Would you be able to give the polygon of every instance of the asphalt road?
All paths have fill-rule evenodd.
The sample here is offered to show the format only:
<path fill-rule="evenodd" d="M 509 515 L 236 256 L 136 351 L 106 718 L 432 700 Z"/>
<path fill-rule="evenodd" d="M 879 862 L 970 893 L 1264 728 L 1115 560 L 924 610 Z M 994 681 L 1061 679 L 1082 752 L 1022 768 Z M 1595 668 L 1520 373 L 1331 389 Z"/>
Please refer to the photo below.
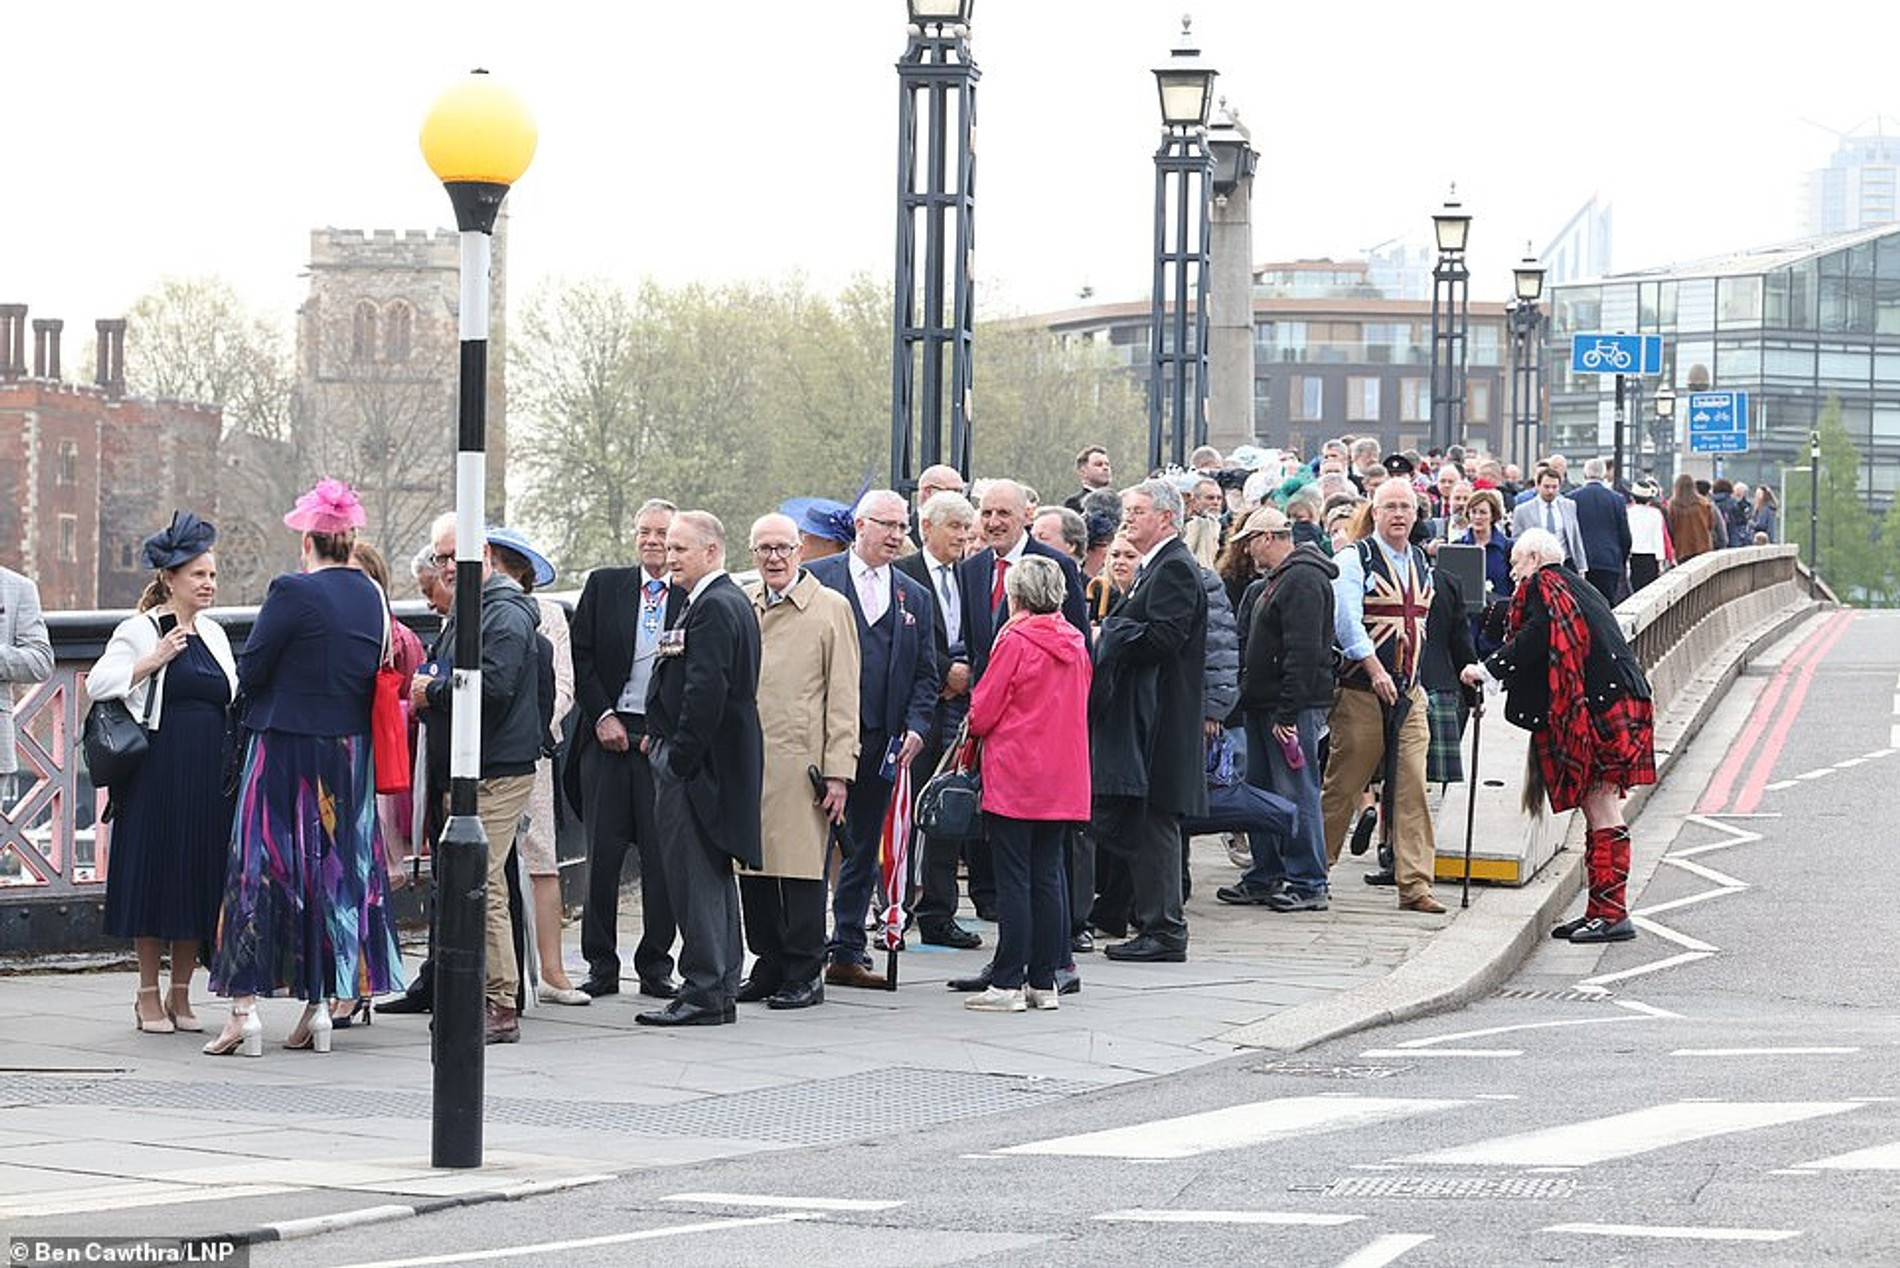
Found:
<path fill-rule="evenodd" d="M 1636 941 L 1599 950 L 1547 942 L 1498 995 L 1459 1011 L 1353 1036 L 1285 1059 L 1258 1056 L 1046 1106 L 853 1145 L 651 1171 L 571 1192 L 254 1248 L 255 1265 L 493 1263 L 615 1264 L 958 1263 L 1061 1265 L 1146 1262 L 1318 1265 L 1896 1264 L 1900 1250 L 1900 994 L 1892 964 L 1896 883 L 1895 775 L 1900 766 L 1900 614 L 1843 614 L 1739 681 L 1638 825 L 1636 906 L 1645 928 Z"/>

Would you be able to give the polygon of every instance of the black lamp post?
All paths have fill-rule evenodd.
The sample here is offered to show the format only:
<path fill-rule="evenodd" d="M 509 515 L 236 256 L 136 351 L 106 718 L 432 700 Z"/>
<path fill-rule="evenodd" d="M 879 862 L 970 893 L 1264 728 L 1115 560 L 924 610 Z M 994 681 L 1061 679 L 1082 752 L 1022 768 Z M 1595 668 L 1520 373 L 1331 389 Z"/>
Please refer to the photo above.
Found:
<path fill-rule="evenodd" d="M 1540 306 L 1546 272 L 1545 267 L 1532 255 L 1528 242 L 1525 256 L 1513 270 L 1514 299 L 1507 315 L 1512 344 L 1512 383 L 1513 457 L 1520 467 L 1529 470 L 1536 456 L 1541 420 L 1543 343 L 1546 320 Z"/>
<path fill-rule="evenodd" d="M 1432 447 L 1440 451 L 1463 440 L 1468 322 L 1468 271 L 1464 260 L 1471 217 L 1457 200 L 1454 183 L 1444 206 L 1432 216 L 1438 256 L 1433 272 L 1432 326 Z"/>
<path fill-rule="evenodd" d="M 488 843 L 477 814 L 481 724 L 481 598 L 486 477 L 485 418 L 492 234 L 504 197 L 532 160 L 537 140 L 534 122 L 521 101 L 480 69 L 442 93 L 424 120 L 419 141 L 426 161 L 447 190 L 460 230 L 460 355 L 457 429 L 455 638 L 450 753 L 450 815 L 434 856 L 438 915 L 433 994 L 433 1167 L 477 1168 L 482 1162 L 486 890 Z"/>
<path fill-rule="evenodd" d="M 908 498 L 922 469 L 944 461 L 969 478 L 972 470 L 970 425 L 974 304 L 972 280 L 975 88 L 979 75 L 968 45 L 973 0 L 908 0 L 908 45 L 897 66 L 900 82 L 893 357 L 891 486 Z M 945 415 L 949 419 L 949 449 L 943 448 Z"/>
<path fill-rule="evenodd" d="M 1674 433 L 1674 416 L 1677 400 L 1675 393 L 1671 385 L 1665 381 L 1658 389 L 1653 398 L 1652 405 L 1655 421 L 1651 437 L 1652 463 L 1660 469 L 1665 456 L 1673 453 Z"/>
<path fill-rule="evenodd" d="M 1149 471 L 1168 463 L 1185 468 L 1191 435 L 1196 446 L 1206 441 L 1209 234 L 1214 159 L 1205 140 L 1215 71 L 1202 63 L 1191 36 L 1191 18 L 1183 17 L 1181 37 L 1167 64 L 1155 69 L 1163 129 L 1161 144 L 1155 154 L 1154 278 L 1151 307 L 1149 401 Z"/>

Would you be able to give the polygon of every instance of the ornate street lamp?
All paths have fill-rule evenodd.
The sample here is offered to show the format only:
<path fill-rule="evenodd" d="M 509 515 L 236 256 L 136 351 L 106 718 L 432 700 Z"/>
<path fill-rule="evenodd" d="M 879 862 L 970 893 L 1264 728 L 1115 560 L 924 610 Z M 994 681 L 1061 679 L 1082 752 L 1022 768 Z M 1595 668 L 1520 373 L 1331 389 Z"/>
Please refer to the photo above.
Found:
<path fill-rule="evenodd" d="M 1168 463 L 1186 466 L 1190 435 L 1195 446 L 1206 442 L 1207 350 L 1208 321 L 1207 300 L 1213 158 L 1205 136 L 1216 72 L 1201 62 L 1191 34 L 1191 18 L 1183 16 L 1181 36 L 1167 64 L 1154 69 L 1164 132 L 1155 157 L 1154 279 L 1151 308 L 1149 398 L 1149 471 Z M 1190 337 L 1189 313 L 1195 323 Z"/>
<path fill-rule="evenodd" d="M 1513 459 L 1527 471 L 1535 457 L 1541 420 L 1543 338 L 1546 322 L 1540 303 L 1547 269 L 1532 254 L 1527 242 L 1525 256 L 1513 270 L 1514 299 L 1508 308 L 1508 326 L 1512 343 L 1512 381 Z"/>
<path fill-rule="evenodd" d="M 1432 345 L 1432 411 L 1431 446 L 1440 450 L 1463 441 L 1468 320 L 1468 272 L 1464 260 L 1471 217 L 1458 202 L 1454 183 L 1444 206 L 1432 216 L 1438 256 L 1433 273 L 1434 286 L 1431 313 Z"/>
<path fill-rule="evenodd" d="M 450 815 L 434 857 L 437 903 L 433 1028 L 434 1097 L 432 1166 L 477 1168 L 482 1158 L 486 891 L 489 845 L 476 812 L 481 738 L 481 598 L 486 478 L 485 417 L 492 233 L 503 199 L 533 158 L 538 134 L 531 116 L 515 95 L 479 69 L 443 92 L 426 116 L 419 136 L 422 154 L 447 191 L 460 230 L 460 356 L 457 431 L 455 636 L 450 757 Z"/>
<path fill-rule="evenodd" d="M 1655 421 L 1651 436 L 1651 461 L 1653 467 L 1660 468 L 1664 457 L 1672 452 L 1674 436 L 1674 417 L 1677 400 L 1673 387 L 1665 380 L 1653 396 L 1652 405 Z"/>
<path fill-rule="evenodd" d="M 891 487 L 909 497 L 923 468 L 945 461 L 969 478 L 971 473 L 971 396 L 974 299 L 972 279 L 975 87 L 980 74 L 971 57 L 968 28 L 974 0 L 908 0 L 908 47 L 897 65 L 900 83 L 892 412 Z M 948 453 L 943 446 L 946 414 L 949 428 Z"/>

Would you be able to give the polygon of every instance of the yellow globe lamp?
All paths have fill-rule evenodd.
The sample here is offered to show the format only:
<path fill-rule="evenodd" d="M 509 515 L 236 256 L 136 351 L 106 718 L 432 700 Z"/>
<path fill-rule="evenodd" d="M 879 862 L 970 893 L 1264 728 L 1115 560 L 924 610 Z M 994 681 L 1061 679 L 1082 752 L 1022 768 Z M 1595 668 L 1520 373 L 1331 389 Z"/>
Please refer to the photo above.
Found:
<path fill-rule="evenodd" d="M 447 189 L 456 210 L 459 229 L 491 232 L 505 192 L 527 170 L 536 149 L 537 132 L 533 117 L 519 97 L 481 68 L 444 90 L 425 116 L 418 141 L 426 162 Z"/>

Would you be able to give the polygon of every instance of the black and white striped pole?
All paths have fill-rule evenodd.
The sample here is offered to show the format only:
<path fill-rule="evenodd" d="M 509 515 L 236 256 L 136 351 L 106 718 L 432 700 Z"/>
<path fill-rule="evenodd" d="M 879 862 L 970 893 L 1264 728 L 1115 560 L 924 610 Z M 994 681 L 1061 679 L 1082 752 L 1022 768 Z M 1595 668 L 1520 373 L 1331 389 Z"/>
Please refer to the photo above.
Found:
<path fill-rule="evenodd" d="M 426 160 L 449 194 L 460 234 L 459 365 L 456 480 L 456 549 L 449 817 L 433 857 L 438 909 L 434 970 L 432 1166 L 447 1168 L 478 1168 L 482 1160 L 487 841 L 477 814 L 481 721 L 481 597 L 486 485 L 485 420 L 492 232 L 504 197 L 532 160 L 537 139 L 533 119 L 518 98 L 479 69 L 441 94 L 424 121 L 419 141 Z"/>

